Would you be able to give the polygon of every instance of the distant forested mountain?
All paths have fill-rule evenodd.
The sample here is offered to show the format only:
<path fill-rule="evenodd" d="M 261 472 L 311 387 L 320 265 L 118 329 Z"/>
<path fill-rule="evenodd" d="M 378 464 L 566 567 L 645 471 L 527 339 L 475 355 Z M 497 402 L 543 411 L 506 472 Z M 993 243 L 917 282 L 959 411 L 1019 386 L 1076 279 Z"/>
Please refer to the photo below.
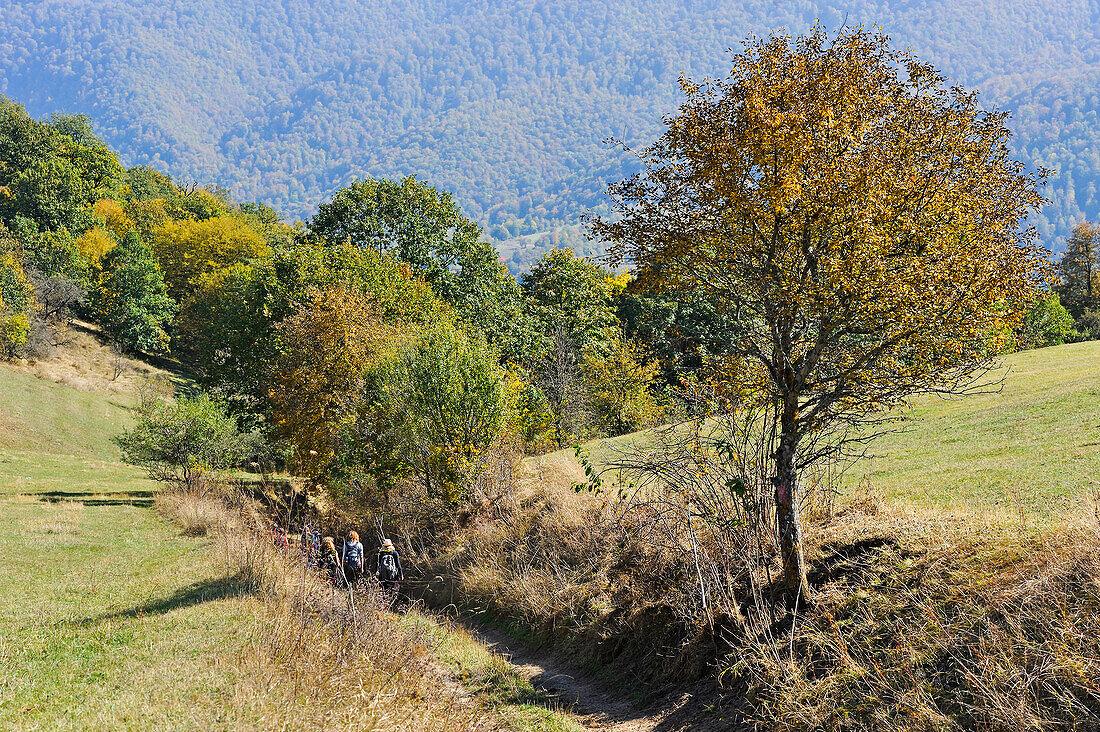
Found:
<path fill-rule="evenodd" d="M 1100 217 L 1100 6 L 1093 1 L 1041 3 L 1013 0 L 814 3 L 717 2 L 656 0 L 644 4 L 567 0 L 561 2 L 422 0 L 162 0 L 6 0 L 0 8 L 0 90 L 40 116 L 60 111 L 89 113 L 100 133 L 128 164 L 149 163 L 178 177 L 225 186 L 237 199 L 270 201 L 289 217 L 309 216 L 331 191 L 357 177 L 414 174 L 451 191 L 519 269 L 552 243 L 582 244 L 581 213 L 600 202 L 606 183 L 631 170 L 630 156 L 602 142 L 611 135 L 637 145 L 652 139 L 678 102 L 677 77 L 722 74 L 731 48 L 748 35 L 784 27 L 801 34 L 818 19 L 835 29 L 841 22 L 875 24 L 964 85 L 981 89 L 987 104 L 1013 111 L 1016 151 L 1028 165 L 1051 167 L 1050 204 L 1036 224 L 1046 244 L 1057 250 L 1077 219 Z"/>

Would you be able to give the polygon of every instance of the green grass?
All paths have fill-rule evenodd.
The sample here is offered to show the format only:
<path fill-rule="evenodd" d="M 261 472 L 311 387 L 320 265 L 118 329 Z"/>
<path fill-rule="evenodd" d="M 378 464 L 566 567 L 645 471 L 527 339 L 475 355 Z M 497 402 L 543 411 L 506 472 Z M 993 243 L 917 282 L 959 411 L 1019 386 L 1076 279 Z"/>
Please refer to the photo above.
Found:
<path fill-rule="evenodd" d="M 578 732 L 584 729 L 564 712 L 554 709 L 549 699 L 502 657 L 489 651 L 487 647 L 463 629 L 456 627 L 446 627 L 434 618 L 413 612 L 403 618 L 407 626 L 427 635 L 431 639 L 434 655 L 451 670 L 467 689 L 478 696 L 509 728 L 525 732 Z"/>
<path fill-rule="evenodd" d="M 244 602 L 218 562 L 213 562 L 204 541 L 179 537 L 177 530 L 148 509 L 117 505 L 99 506 L 6 498 L 0 519 L 0 551 L 5 569 L 0 575 L 0 603 L 6 610 L 0 618 L 0 729 L 205 729 L 230 726 L 263 727 L 262 718 L 232 704 L 240 671 L 235 659 L 249 647 L 248 632 L 240 619 Z"/>
<path fill-rule="evenodd" d="M 896 433 L 884 435 L 869 445 L 870 458 L 857 462 L 844 478 L 845 493 L 857 497 L 868 481 L 872 490 L 894 505 L 907 504 L 947 511 L 1016 512 L 1020 509 L 1033 517 L 1050 518 L 1082 498 L 1082 493 L 1100 488 L 1100 342 L 1092 341 L 1024 352 L 1007 356 L 997 374 L 1005 376 L 1002 390 L 993 393 L 958 398 L 924 397 L 917 399 Z M 595 440 L 584 445 L 594 466 L 603 467 L 627 444 L 644 446 L 653 439 L 649 431 L 607 440 Z M 568 475 L 562 464 L 575 464 L 571 448 L 530 460 L 559 465 L 559 474 Z M 573 479 L 584 478 L 574 469 Z"/>
<path fill-rule="evenodd" d="M 132 422 L 126 399 L 114 394 L 80 391 L 0 365 L 0 494 L 40 493 L 51 491 L 89 492 L 94 493 L 149 490 L 150 485 L 141 470 L 121 464 L 117 447 L 109 440 Z"/>
<path fill-rule="evenodd" d="M 1083 493 L 1100 486 L 1100 342 L 1087 342 L 1018 353 L 1006 358 L 1003 390 L 997 393 L 950 399 L 925 397 L 916 402 L 903 432 L 884 436 L 870 446 L 875 457 L 857 465 L 847 477 L 852 491 L 864 478 L 890 502 L 907 502 L 944 510 L 1013 511 L 1021 507 L 1031 515 L 1052 516 L 1081 499 Z"/>
<path fill-rule="evenodd" d="M 239 659 L 250 652 L 252 628 L 241 620 L 249 599 L 237 596 L 234 584 L 204 541 L 184 537 L 150 508 L 154 484 L 139 471 L 121 463 L 110 438 L 130 423 L 129 407 L 118 395 L 81 391 L 0 366 L 0 576 L 0 701 L 0 729 L 199 729 L 264 726 L 263 712 L 254 705 L 234 705 L 243 672 Z"/>

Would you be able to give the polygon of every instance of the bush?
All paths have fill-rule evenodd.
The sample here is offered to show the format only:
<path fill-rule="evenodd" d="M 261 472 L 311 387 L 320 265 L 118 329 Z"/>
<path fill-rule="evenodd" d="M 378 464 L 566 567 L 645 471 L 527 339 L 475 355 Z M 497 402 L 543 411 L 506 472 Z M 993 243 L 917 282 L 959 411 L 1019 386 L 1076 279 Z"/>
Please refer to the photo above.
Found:
<path fill-rule="evenodd" d="M 14 252 L 0 249 L 0 354 L 7 358 L 12 358 L 27 341 L 30 328 L 30 313 L 33 303 L 32 288 Z"/>
<path fill-rule="evenodd" d="M 432 488 L 452 502 L 457 502 L 473 477 L 480 471 L 483 458 L 501 431 L 505 414 L 503 378 L 494 355 L 483 339 L 467 335 L 452 323 L 442 322 L 430 326 L 400 351 L 387 370 L 386 392 L 394 400 L 397 414 L 405 415 L 403 428 L 405 448 L 419 464 Z"/>
<path fill-rule="evenodd" d="M 1053 292 L 1043 292 L 1035 300 L 1025 315 L 1024 321 L 1016 334 L 1017 350 L 1023 350 L 1058 345 L 1076 340 L 1079 336 L 1074 327 L 1074 321 L 1061 303 L 1057 294 Z"/>
<path fill-rule="evenodd" d="M 122 451 L 124 461 L 145 468 L 153 479 L 193 489 L 200 486 L 209 472 L 224 470 L 238 465 L 263 448 L 264 441 L 257 433 L 242 434 L 224 406 L 207 395 L 203 394 L 193 398 L 181 398 L 174 402 L 158 399 L 142 409 L 138 425 L 113 439 Z"/>
<path fill-rule="evenodd" d="M 1085 339 L 1092 340 L 1100 340 L 1100 310 L 1094 309 L 1086 309 L 1076 323 L 1077 328 Z"/>

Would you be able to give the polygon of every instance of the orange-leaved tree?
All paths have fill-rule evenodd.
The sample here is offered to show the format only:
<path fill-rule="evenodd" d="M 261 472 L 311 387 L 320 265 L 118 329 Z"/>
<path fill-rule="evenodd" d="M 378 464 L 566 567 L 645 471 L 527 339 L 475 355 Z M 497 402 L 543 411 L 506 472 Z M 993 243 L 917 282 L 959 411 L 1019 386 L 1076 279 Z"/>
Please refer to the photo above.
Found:
<path fill-rule="evenodd" d="M 787 589 L 795 596 L 808 594 L 798 502 L 800 472 L 871 432 L 915 394 L 972 390 L 999 350 L 994 340 L 1018 322 L 1044 268 L 1044 255 L 1020 223 L 1043 202 L 1036 188 L 1042 173 L 1030 173 L 1009 153 L 1005 113 L 981 109 L 976 93 L 949 86 L 932 66 L 892 47 L 882 33 L 847 27 L 832 37 L 819 26 L 798 39 L 780 35 L 749 41 L 723 80 L 680 83 L 686 98 L 661 137 L 641 154 L 644 171 L 610 187 L 615 213 L 592 221 L 593 233 L 610 243 L 614 257 L 633 266 L 639 279 L 657 288 L 704 293 L 735 318 L 737 332 L 728 345 L 731 381 L 741 402 L 771 410 L 775 450 L 772 465 L 779 547 Z"/>
<path fill-rule="evenodd" d="M 328 469 L 336 455 L 339 430 L 354 416 L 365 377 L 381 350 L 398 329 L 382 322 L 372 304 L 359 292 L 338 285 L 324 290 L 314 290 L 308 304 L 277 326 L 277 335 L 282 347 L 280 357 L 272 369 L 269 397 L 275 436 L 290 442 L 295 448 L 295 466 L 298 472 L 316 480 Z"/>

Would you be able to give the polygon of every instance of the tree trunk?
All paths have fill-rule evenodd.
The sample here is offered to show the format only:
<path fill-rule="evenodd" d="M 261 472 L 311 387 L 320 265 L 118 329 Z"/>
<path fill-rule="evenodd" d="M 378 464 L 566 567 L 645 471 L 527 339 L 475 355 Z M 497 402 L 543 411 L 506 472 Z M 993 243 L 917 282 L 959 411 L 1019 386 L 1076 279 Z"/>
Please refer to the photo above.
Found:
<path fill-rule="evenodd" d="M 780 447 L 776 454 L 776 475 L 774 479 L 777 528 L 780 542 L 780 551 L 784 572 L 784 581 L 790 602 L 804 604 L 809 598 L 810 593 L 803 551 L 801 518 L 798 506 L 797 483 L 794 461 L 796 439 L 790 431 L 784 429 L 780 439 Z"/>

